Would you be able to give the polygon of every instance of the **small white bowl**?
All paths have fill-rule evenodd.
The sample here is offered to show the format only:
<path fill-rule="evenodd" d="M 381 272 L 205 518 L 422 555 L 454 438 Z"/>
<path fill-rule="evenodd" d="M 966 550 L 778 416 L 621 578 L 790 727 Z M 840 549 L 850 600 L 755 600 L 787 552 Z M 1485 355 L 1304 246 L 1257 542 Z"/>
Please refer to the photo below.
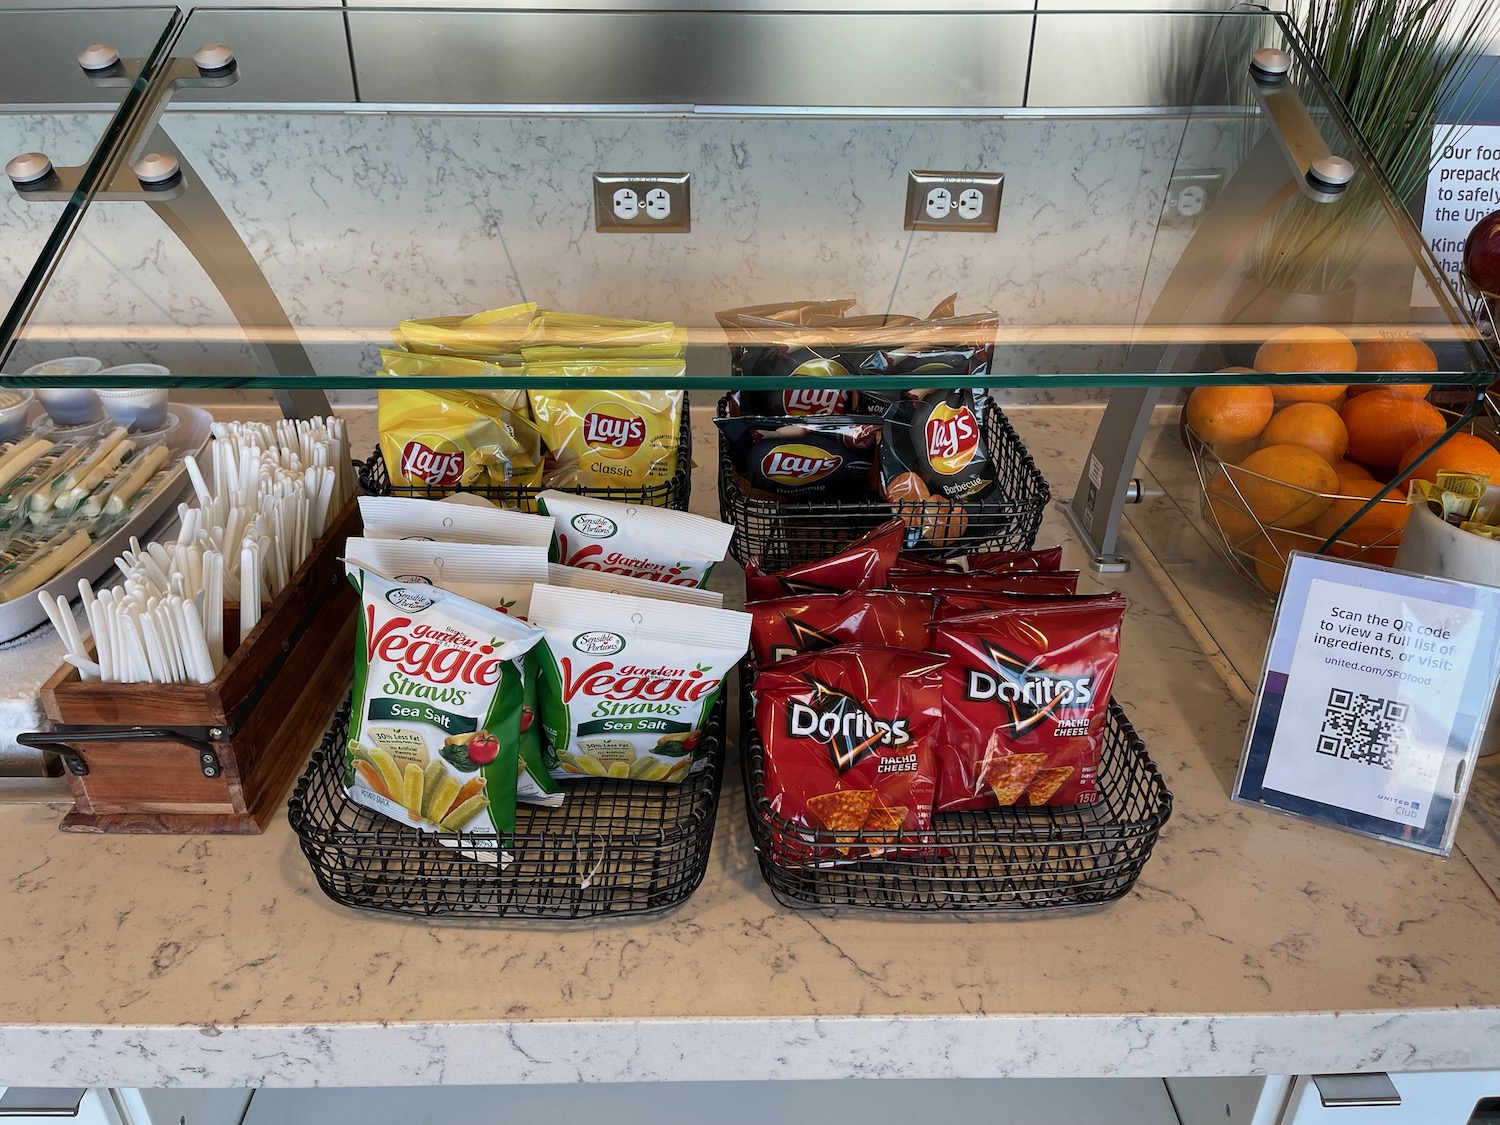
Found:
<path fill-rule="evenodd" d="M 0 390 L 0 443 L 15 441 L 27 430 L 27 416 L 35 396 L 31 390 L 18 391 Z"/>
<path fill-rule="evenodd" d="M 38 388 L 36 396 L 49 417 L 60 427 L 85 425 L 98 421 L 102 415 L 101 403 L 93 389 L 79 387 Z"/>
<path fill-rule="evenodd" d="M 168 389 L 156 387 L 100 389 L 97 393 L 105 408 L 115 423 L 133 430 L 147 430 L 159 428 L 166 423 L 167 415 Z M 142 380 L 167 378 L 171 373 L 163 366 L 152 364 L 131 364 L 106 369 L 97 374 L 101 376 L 133 376 Z"/>
<path fill-rule="evenodd" d="M 40 376 L 52 376 L 75 377 L 90 376 L 100 371 L 104 365 L 98 358 L 76 356 L 50 360 L 34 365 L 23 372 L 23 377 Z"/>
<path fill-rule="evenodd" d="M 174 413 L 168 413 L 164 424 L 158 427 L 131 431 L 128 438 L 134 442 L 138 450 L 147 450 L 158 444 L 169 444 L 179 426 L 179 416 Z"/>

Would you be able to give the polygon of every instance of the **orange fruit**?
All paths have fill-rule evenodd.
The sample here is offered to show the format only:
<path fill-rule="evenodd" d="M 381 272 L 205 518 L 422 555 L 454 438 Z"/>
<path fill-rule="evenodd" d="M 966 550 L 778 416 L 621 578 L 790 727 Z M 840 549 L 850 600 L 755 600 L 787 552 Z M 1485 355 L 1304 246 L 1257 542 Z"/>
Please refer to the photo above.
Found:
<path fill-rule="evenodd" d="M 1441 412 L 1425 400 L 1390 393 L 1382 389 L 1352 398 L 1345 405 L 1342 414 L 1349 436 L 1348 457 L 1376 469 L 1393 469 L 1413 444 L 1430 441 L 1446 430 L 1447 424 Z"/>
<path fill-rule="evenodd" d="M 1422 384 L 1388 384 L 1364 386 L 1350 386 L 1347 393 L 1351 398 L 1357 395 L 1378 390 L 1414 398 L 1425 398 L 1432 389 L 1432 383 Z"/>
<path fill-rule="evenodd" d="M 1335 543 L 1327 553 L 1332 556 L 1359 562 L 1389 567 L 1394 566 L 1399 545 L 1359 546 L 1341 540 Z"/>
<path fill-rule="evenodd" d="M 1314 326 L 1302 326 L 1277 333 L 1259 347 L 1254 362 L 1255 370 L 1268 373 L 1304 373 L 1310 375 L 1331 375 L 1357 370 L 1356 349 L 1348 337 L 1332 329 Z M 1332 403 L 1345 393 L 1346 384 L 1330 382 L 1272 387 L 1276 402 L 1313 402 Z"/>
<path fill-rule="evenodd" d="M 1342 401 L 1347 388 L 1344 384 L 1296 384 L 1294 385 L 1279 385 L 1271 388 L 1274 400 L 1278 403 L 1314 402 L 1332 406 Z"/>
<path fill-rule="evenodd" d="M 1393 546 L 1399 544 L 1409 513 L 1408 504 L 1399 498 L 1383 500 L 1341 534 L 1338 542 L 1363 547 L 1374 545 Z M 1309 529 L 1323 540 L 1332 535 L 1370 499 L 1383 492 L 1386 486 L 1373 480 L 1345 478 L 1340 480 L 1338 488 L 1339 497 L 1334 499 L 1325 512 L 1312 521 Z"/>
<path fill-rule="evenodd" d="M 1330 328 L 1314 326 L 1301 326 L 1279 332 L 1263 343 L 1257 351 L 1253 365 L 1258 372 L 1277 373 L 1333 374 L 1358 370 L 1356 347 L 1347 336 Z"/>
<path fill-rule="evenodd" d="M 1224 464 L 1238 464 L 1257 447 L 1257 443 L 1253 440 L 1233 443 L 1219 443 L 1211 446 L 1214 457 Z"/>
<path fill-rule="evenodd" d="M 1210 444 L 1246 442 L 1258 436 L 1272 416 L 1274 402 L 1270 389 L 1263 386 L 1216 385 L 1198 387 L 1193 390 L 1185 407 L 1185 414 L 1188 424 L 1197 435 Z"/>
<path fill-rule="evenodd" d="M 1233 483 L 1222 473 L 1213 478 L 1206 490 L 1203 513 L 1210 523 L 1216 526 L 1230 544 L 1235 544 L 1260 533 L 1260 525 L 1248 511 L 1244 501 L 1235 493 Z"/>
<path fill-rule="evenodd" d="M 1263 523 L 1290 528 L 1311 522 L 1327 508 L 1330 502 L 1326 495 L 1338 487 L 1338 477 L 1327 460 L 1302 445 L 1278 444 L 1262 447 L 1250 455 L 1238 466 L 1226 467 L 1225 474 L 1238 491 L 1240 504 Z"/>
<path fill-rule="evenodd" d="M 1332 466 L 1342 481 L 1345 478 L 1373 480 L 1373 476 L 1364 466 L 1344 458 L 1332 462 Z"/>
<path fill-rule="evenodd" d="M 1457 433 L 1439 446 L 1436 453 L 1412 474 L 1412 478 L 1435 482 L 1437 472 L 1452 472 L 1480 474 L 1488 477 L 1491 483 L 1500 484 L 1500 451 L 1482 438 L 1469 433 Z M 1414 444 L 1402 457 L 1397 472 L 1402 473 L 1420 456 L 1435 445 L 1435 441 L 1425 440 Z"/>
<path fill-rule="evenodd" d="M 1331 463 L 1342 459 L 1348 444 L 1348 433 L 1341 417 L 1332 407 L 1320 403 L 1301 402 L 1288 405 L 1274 414 L 1261 433 L 1262 445 L 1287 444 L 1300 445 L 1310 449 Z"/>
<path fill-rule="evenodd" d="M 1375 372 L 1437 372 L 1438 366 L 1437 359 L 1431 348 L 1423 341 L 1411 336 L 1372 337 L 1361 341 L 1356 345 L 1356 358 L 1359 370 Z"/>
<path fill-rule="evenodd" d="M 1284 582 L 1286 569 L 1291 551 L 1297 550 L 1316 553 L 1322 541 L 1311 535 L 1272 528 L 1254 542 L 1248 553 L 1259 581 L 1270 593 L 1279 593 Z"/>

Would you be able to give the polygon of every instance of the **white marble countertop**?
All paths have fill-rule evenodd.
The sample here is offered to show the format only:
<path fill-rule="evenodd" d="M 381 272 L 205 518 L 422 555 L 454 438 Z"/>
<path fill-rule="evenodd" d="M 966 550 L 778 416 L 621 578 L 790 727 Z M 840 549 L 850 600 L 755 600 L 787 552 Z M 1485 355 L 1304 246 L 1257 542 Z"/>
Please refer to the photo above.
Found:
<path fill-rule="evenodd" d="M 905 916 L 790 911 L 776 904 L 758 876 L 734 768 L 729 771 L 707 880 L 689 902 L 659 918 L 566 924 L 434 924 L 356 913 L 320 894 L 283 818 L 254 838 L 93 837 L 58 833 L 59 806 L 0 804 L 0 1083 L 17 1085 L 276 1086 L 856 1077 L 1153 1076 L 1500 1067 L 1500 761 L 1487 760 L 1453 858 L 1442 860 L 1232 805 L 1228 798 L 1249 700 L 1244 684 L 1199 626 L 1185 622 L 1147 564 L 1118 579 L 1132 601 L 1116 692 L 1177 796 L 1174 815 L 1134 892 L 1102 911 L 1062 916 Z M 1068 490 L 1098 413 L 1084 408 L 1026 408 L 1013 417 L 1058 494 Z M 1049 511 L 1041 542 L 1067 540 L 1061 517 Z M 714 503 L 704 474 L 694 506 Z"/>

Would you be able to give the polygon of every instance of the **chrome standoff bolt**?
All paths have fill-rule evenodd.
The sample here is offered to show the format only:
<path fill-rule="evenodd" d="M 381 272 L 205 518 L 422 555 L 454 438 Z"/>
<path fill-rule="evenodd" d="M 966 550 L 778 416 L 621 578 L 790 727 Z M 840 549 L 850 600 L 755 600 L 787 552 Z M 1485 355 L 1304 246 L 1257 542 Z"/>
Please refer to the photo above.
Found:
<path fill-rule="evenodd" d="M 1314 188 L 1327 193 L 1338 193 L 1346 189 L 1355 175 L 1355 166 L 1349 161 L 1335 154 L 1315 159 L 1310 163 L 1306 176 L 1307 182 Z"/>
<path fill-rule="evenodd" d="M 107 69 L 118 63 L 120 59 L 119 51 L 115 46 L 107 44 L 91 44 L 78 54 L 77 59 L 80 66 L 87 71 L 98 71 Z"/>
<path fill-rule="evenodd" d="M 1252 55 L 1251 68 L 1257 78 L 1269 82 L 1279 82 L 1285 78 L 1291 67 L 1291 58 L 1288 53 L 1276 48 L 1261 48 Z"/>
<path fill-rule="evenodd" d="M 215 740 L 219 740 L 223 738 L 223 729 L 218 727 L 213 727 L 208 730 L 208 733 L 211 739 Z"/>
<path fill-rule="evenodd" d="M 227 44 L 205 44 L 197 50 L 192 57 L 195 64 L 201 71 L 210 72 L 223 70 L 233 65 L 235 61 L 234 51 Z"/>
<path fill-rule="evenodd" d="M 37 183 L 44 179 L 52 173 L 53 166 L 50 160 L 44 153 L 30 152 L 16 156 L 6 164 L 6 174 L 16 186 L 21 187 Z"/>
<path fill-rule="evenodd" d="M 147 153 L 131 167 L 137 178 L 144 187 L 151 188 L 167 187 L 180 177 L 179 162 L 174 155 L 160 153 Z"/>

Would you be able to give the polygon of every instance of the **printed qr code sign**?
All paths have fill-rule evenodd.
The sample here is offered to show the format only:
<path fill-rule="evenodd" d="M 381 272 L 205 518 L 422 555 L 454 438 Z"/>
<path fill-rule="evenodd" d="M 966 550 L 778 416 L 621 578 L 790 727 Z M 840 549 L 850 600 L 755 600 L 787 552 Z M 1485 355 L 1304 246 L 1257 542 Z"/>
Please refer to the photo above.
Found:
<path fill-rule="evenodd" d="M 1343 688 L 1333 688 L 1330 693 L 1316 747 L 1316 753 L 1391 770 L 1406 741 L 1409 704 L 1377 697 Z"/>

